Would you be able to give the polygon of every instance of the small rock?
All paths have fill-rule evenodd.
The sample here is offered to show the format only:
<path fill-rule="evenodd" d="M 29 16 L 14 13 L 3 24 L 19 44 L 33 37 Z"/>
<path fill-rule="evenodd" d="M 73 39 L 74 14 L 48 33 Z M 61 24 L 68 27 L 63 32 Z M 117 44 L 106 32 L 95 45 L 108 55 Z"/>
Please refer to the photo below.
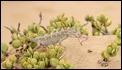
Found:
<path fill-rule="evenodd" d="M 90 49 L 88 49 L 88 53 L 94 52 Z"/>

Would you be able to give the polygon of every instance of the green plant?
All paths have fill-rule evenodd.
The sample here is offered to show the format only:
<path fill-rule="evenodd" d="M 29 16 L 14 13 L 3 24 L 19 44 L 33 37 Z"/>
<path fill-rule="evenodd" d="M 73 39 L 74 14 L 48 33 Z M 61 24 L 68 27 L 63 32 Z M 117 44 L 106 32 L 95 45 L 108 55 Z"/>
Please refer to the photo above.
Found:
<path fill-rule="evenodd" d="M 112 21 L 103 14 L 102 14 L 98 16 L 97 15 L 97 19 L 94 19 L 94 17 L 89 15 L 88 14 L 85 18 L 86 21 L 91 23 L 92 29 L 92 35 L 94 36 L 98 36 L 102 34 L 103 35 L 109 35 L 110 34 L 107 29 L 107 27 L 111 25 Z"/>
<path fill-rule="evenodd" d="M 69 18 L 65 16 L 64 12 L 63 14 L 59 15 L 54 19 L 50 20 L 50 24 L 51 25 L 47 26 L 47 28 L 49 32 L 54 31 L 54 30 L 63 28 L 64 29 L 69 27 L 73 27 L 79 29 L 81 33 L 81 34 L 88 35 L 88 32 L 86 28 L 83 28 L 84 25 L 80 25 L 82 24 L 73 17 L 73 16 Z"/>
<path fill-rule="evenodd" d="M 118 51 L 119 51 L 119 47 L 121 44 L 121 29 L 117 29 L 116 33 L 116 37 L 115 41 L 107 46 L 106 50 L 102 51 L 101 55 L 103 59 L 104 62 L 109 62 L 107 61 L 111 58 L 109 57 L 115 57 L 116 56 Z M 102 65 L 104 64 L 102 63 L 101 63 Z M 105 66 L 106 66 L 106 65 L 105 64 Z"/>

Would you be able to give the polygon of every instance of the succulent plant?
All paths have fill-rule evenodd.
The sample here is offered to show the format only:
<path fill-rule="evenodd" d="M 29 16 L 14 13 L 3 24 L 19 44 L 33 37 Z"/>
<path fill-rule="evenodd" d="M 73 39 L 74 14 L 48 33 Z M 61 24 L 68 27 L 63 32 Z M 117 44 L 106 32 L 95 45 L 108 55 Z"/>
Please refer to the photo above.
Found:
<path fill-rule="evenodd" d="M 47 27 L 48 31 L 51 32 L 56 29 L 60 29 L 63 28 L 64 29 L 68 27 L 74 27 L 80 30 L 82 30 L 83 26 L 79 23 L 81 22 L 75 20 L 73 16 L 68 19 L 69 18 L 64 16 L 66 15 L 62 14 L 58 16 L 56 17 L 58 18 L 53 19 L 50 21 L 50 25 L 48 26 Z M 88 33 L 86 29 L 84 29 L 81 33 L 83 32 L 85 35 L 88 35 Z"/>
<path fill-rule="evenodd" d="M 112 22 L 109 18 L 105 24 L 106 27 L 111 25 Z"/>
<path fill-rule="evenodd" d="M 94 21 L 94 20 L 93 16 L 87 15 L 86 14 L 85 20 L 88 21 Z"/>
<path fill-rule="evenodd" d="M 46 32 L 44 29 L 40 28 L 39 29 L 37 34 L 40 36 L 42 36 L 47 33 Z"/>
<path fill-rule="evenodd" d="M 22 63 L 23 68 L 27 68 L 28 62 L 26 61 Z"/>
<path fill-rule="evenodd" d="M 13 40 L 12 45 L 14 48 L 19 48 L 22 44 L 20 40 L 16 39 L 17 40 Z"/>
<path fill-rule="evenodd" d="M 34 65 L 34 69 L 38 69 L 39 67 L 39 65 Z"/>
<path fill-rule="evenodd" d="M 28 34 L 28 30 L 26 29 L 25 30 L 24 28 L 23 33 L 25 36 Z"/>
<path fill-rule="evenodd" d="M 31 24 L 28 26 L 28 30 L 34 32 L 35 23 Z"/>
<path fill-rule="evenodd" d="M 116 49 L 118 45 L 114 42 L 111 44 L 112 49 Z"/>
<path fill-rule="evenodd" d="M 47 26 L 47 29 L 50 34 L 55 28 L 52 26 Z"/>
<path fill-rule="evenodd" d="M 10 55 L 9 58 L 9 59 L 13 64 L 17 59 L 15 55 L 14 55 Z"/>
<path fill-rule="evenodd" d="M 38 25 L 34 25 L 34 33 L 38 33 L 39 29 L 40 29 Z"/>
<path fill-rule="evenodd" d="M 28 57 L 32 56 L 32 54 L 28 49 L 26 52 L 25 51 L 23 55 L 26 57 Z"/>
<path fill-rule="evenodd" d="M 119 23 L 117 28 L 116 26 L 114 30 L 112 30 L 111 34 L 116 35 L 117 35 L 117 31 L 120 32 L 121 32 L 121 23 L 120 25 Z"/>
<path fill-rule="evenodd" d="M 52 67 L 56 67 L 59 63 L 59 60 L 56 58 L 51 58 L 50 60 L 50 64 Z"/>
<path fill-rule="evenodd" d="M 50 25 L 54 27 L 55 29 L 58 28 L 56 23 L 52 22 L 50 22 Z"/>
<path fill-rule="evenodd" d="M 116 32 L 116 36 L 120 39 L 121 39 L 121 28 L 118 28 Z"/>
<path fill-rule="evenodd" d="M 110 54 L 112 50 L 112 49 L 111 45 L 108 45 L 107 48 L 107 52 Z"/>
<path fill-rule="evenodd" d="M 5 57 L 2 53 L 1 56 L 1 62 L 5 60 Z"/>
<path fill-rule="evenodd" d="M 49 58 L 54 57 L 58 58 L 62 55 L 63 51 L 63 47 L 56 45 L 58 46 L 49 46 L 48 50 L 47 48 L 48 52 L 48 56 L 51 57 Z"/>
<path fill-rule="evenodd" d="M 84 29 L 80 29 L 81 34 L 86 35 L 88 35 L 88 32 L 86 28 L 82 28 Z"/>
<path fill-rule="evenodd" d="M 106 23 L 107 19 L 108 20 L 104 14 L 100 14 L 102 15 L 97 16 L 97 20 L 102 23 Z"/>
<path fill-rule="evenodd" d="M 1 65 L 5 70 L 6 68 L 6 61 L 3 61 L 1 64 Z"/>
<path fill-rule="evenodd" d="M 19 60 L 20 64 L 23 65 L 23 63 L 27 61 L 28 59 L 25 57 L 20 57 Z"/>
<path fill-rule="evenodd" d="M 28 37 L 32 37 L 32 36 L 34 33 L 32 31 L 28 31 L 27 35 Z"/>
<path fill-rule="evenodd" d="M 57 64 L 56 69 L 62 69 L 62 68 L 59 64 L 58 66 Z"/>
<path fill-rule="evenodd" d="M 32 69 L 32 65 L 31 64 L 27 64 L 26 68 L 27 66 L 27 69 Z"/>
<path fill-rule="evenodd" d="M 37 61 L 40 57 L 40 53 L 35 51 L 33 54 L 33 58 L 37 59 Z"/>
<path fill-rule="evenodd" d="M 119 49 L 119 48 L 116 42 L 114 42 L 107 46 L 107 49 L 102 52 L 101 55 L 103 58 L 103 60 L 104 58 L 106 62 L 110 57 L 112 57 L 116 56 Z"/>
<path fill-rule="evenodd" d="M 27 59 L 27 63 L 31 63 L 31 61 L 32 57 L 28 57 Z"/>
<path fill-rule="evenodd" d="M 83 28 L 81 24 L 80 23 L 76 23 L 75 22 L 74 27 L 79 29 L 79 30 Z"/>
<path fill-rule="evenodd" d="M 101 26 L 101 31 L 106 32 L 107 31 L 105 26 Z"/>
<path fill-rule="evenodd" d="M 45 67 L 45 62 L 44 61 L 40 61 L 38 62 L 39 66 L 39 69 L 44 69 Z"/>
<path fill-rule="evenodd" d="M 30 45 L 31 48 L 35 48 L 37 45 L 37 43 L 33 42 L 31 42 Z"/>
<path fill-rule="evenodd" d="M 34 65 L 37 63 L 37 59 L 33 58 L 31 58 L 31 64 Z"/>
<path fill-rule="evenodd" d="M 117 52 L 116 49 L 113 49 L 111 52 L 110 56 L 112 57 L 116 56 Z"/>
<path fill-rule="evenodd" d="M 92 34 L 95 36 L 99 36 L 100 34 L 99 30 L 95 28 L 93 28 Z"/>
<path fill-rule="evenodd" d="M 103 58 L 108 60 L 110 56 L 105 49 L 101 54 Z"/>
<path fill-rule="evenodd" d="M 7 60 L 5 63 L 6 67 L 4 68 L 11 69 L 13 65 L 11 61 Z"/>
<path fill-rule="evenodd" d="M 60 59 L 59 64 L 62 70 L 63 69 L 74 69 L 74 67 L 69 63 L 65 60 L 61 60 Z"/>
<path fill-rule="evenodd" d="M 39 54 L 39 59 L 41 59 L 45 58 L 45 54 L 47 53 L 43 52 Z"/>
<path fill-rule="evenodd" d="M 118 45 L 121 45 L 121 39 L 117 38 L 116 38 L 114 42 Z"/>
<path fill-rule="evenodd" d="M 18 37 L 18 41 L 19 39 L 23 45 L 24 44 L 27 42 L 26 38 L 22 37 Z"/>
<path fill-rule="evenodd" d="M 88 14 L 85 18 L 85 19 L 87 22 L 91 22 L 92 26 L 91 24 L 92 28 L 92 35 L 94 36 L 105 35 L 109 35 L 109 33 L 107 29 L 107 27 L 111 25 L 112 21 L 103 14 L 102 14 L 98 16 L 97 17 L 96 21 L 91 15 L 92 18 L 90 20 L 90 16 Z"/>
<path fill-rule="evenodd" d="M 45 66 L 48 66 L 49 64 L 49 59 L 47 58 L 43 58 L 44 63 L 45 61 Z"/>
<path fill-rule="evenodd" d="M 94 23 L 95 28 L 100 29 L 102 25 L 103 24 L 98 21 L 97 21 L 95 22 Z"/>
<path fill-rule="evenodd" d="M 111 33 L 111 34 L 115 35 L 118 28 L 117 26 Z"/>
<path fill-rule="evenodd" d="M 14 34 L 11 35 L 12 40 L 14 40 L 18 38 L 18 35 L 14 33 Z"/>
<path fill-rule="evenodd" d="M 1 50 L 3 54 L 7 52 L 8 48 L 8 45 L 2 42 L 1 43 Z"/>

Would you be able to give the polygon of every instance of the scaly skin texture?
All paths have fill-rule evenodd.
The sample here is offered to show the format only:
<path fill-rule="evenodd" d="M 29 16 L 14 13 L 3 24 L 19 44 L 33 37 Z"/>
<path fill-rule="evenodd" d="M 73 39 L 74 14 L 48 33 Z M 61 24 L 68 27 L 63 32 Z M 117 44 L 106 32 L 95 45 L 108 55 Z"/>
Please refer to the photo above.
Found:
<path fill-rule="evenodd" d="M 47 35 L 37 37 L 34 39 L 30 39 L 30 41 L 35 42 L 37 43 L 37 47 L 34 48 L 34 50 L 38 49 L 40 46 L 41 44 L 43 46 L 54 45 L 58 43 L 60 43 L 68 37 L 73 36 L 77 38 L 80 38 L 81 36 L 81 34 L 79 30 L 75 28 L 69 28 L 65 29 L 58 30 L 55 32 L 49 33 L 51 34 L 45 34 Z"/>

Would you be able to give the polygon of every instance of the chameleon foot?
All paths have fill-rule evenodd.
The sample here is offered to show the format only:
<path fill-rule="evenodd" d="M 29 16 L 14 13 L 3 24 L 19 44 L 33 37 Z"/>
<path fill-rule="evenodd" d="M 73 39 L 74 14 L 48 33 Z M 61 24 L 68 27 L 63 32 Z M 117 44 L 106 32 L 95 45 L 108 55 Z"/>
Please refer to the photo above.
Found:
<path fill-rule="evenodd" d="M 63 43 L 59 42 L 59 45 L 62 46 L 62 44 Z"/>

